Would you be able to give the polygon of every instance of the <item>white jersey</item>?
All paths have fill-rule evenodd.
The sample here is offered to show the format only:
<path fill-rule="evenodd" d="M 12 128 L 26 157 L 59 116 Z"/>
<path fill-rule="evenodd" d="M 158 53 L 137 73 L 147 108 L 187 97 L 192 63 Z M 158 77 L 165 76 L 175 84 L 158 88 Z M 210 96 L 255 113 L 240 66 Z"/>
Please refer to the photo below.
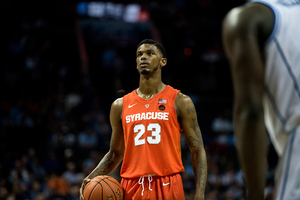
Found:
<path fill-rule="evenodd" d="M 255 0 L 251 2 L 256 2 L 264 4 L 268 6 L 273 10 L 275 17 L 275 22 L 272 34 L 265 45 L 266 64 L 265 81 L 264 112 L 265 114 L 265 123 L 273 144 L 278 154 L 281 156 L 282 154 L 289 135 L 296 127 L 300 125 L 300 0 Z"/>

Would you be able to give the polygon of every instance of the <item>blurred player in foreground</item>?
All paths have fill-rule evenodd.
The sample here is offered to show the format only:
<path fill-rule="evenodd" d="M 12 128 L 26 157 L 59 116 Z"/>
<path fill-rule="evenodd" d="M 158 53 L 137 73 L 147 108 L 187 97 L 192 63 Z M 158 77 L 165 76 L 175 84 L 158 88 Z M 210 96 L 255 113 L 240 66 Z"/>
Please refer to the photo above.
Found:
<path fill-rule="evenodd" d="M 180 174 L 184 169 L 182 164 L 180 140 L 182 128 L 187 140 L 189 148 L 192 154 L 192 164 L 194 173 L 196 193 L 194 199 L 200 200 L 204 200 L 204 196 L 207 173 L 207 168 L 206 155 L 203 144 L 201 132 L 197 120 L 197 116 L 194 104 L 190 98 L 179 91 L 162 82 L 161 73 L 162 68 L 167 64 L 165 49 L 161 44 L 153 40 L 147 39 L 141 42 L 137 47 L 136 56 L 137 69 L 140 74 L 140 81 L 137 89 L 121 98 L 117 99 L 111 106 L 110 119 L 112 130 L 110 149 L 98 165 L 84 180 L 80 191 L 82 200 L 82 192 L 84 187 L 89 180 L 98 175 L 108 175 L 119 165 L 122 160 L 121 175 L 122 179 L 121 184 L 124 191 L 124 199 L 151 199 L 161 200 L 165 199 L 176 200 L 185 200 L 182 181 Z"/>
<path fill-rule="evenodd" d="M 280 159 L 275 176 L 275 200 L 293 200 L 300 199 L 300 144 L 300 37 L 300 0 L 260 0 L 247 3 L 243 6 L 232 9 L 225 18 L 223 26 L 223 41 L 226 53 L 230 63 L 234 89 L 234 122 L 239 160 L 245 177 L 245 184 L 249 200 L 257 200 L 264 199 L 264 191 L 267 166 L 267 150 L 268 144 L 267 131 Z"/>

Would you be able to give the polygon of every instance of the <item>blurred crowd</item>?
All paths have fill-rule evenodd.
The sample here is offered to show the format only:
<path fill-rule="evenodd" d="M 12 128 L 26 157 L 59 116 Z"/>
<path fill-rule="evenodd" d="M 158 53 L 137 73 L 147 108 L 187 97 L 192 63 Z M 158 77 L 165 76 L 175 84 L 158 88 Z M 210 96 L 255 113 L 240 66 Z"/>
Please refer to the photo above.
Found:
<path fill-rule="evenodd" d="M 83 178 L 90 173 L 109 149 L 111 129 L 109 122 L 109 112 L 111 103 L 117 98 L 138 87 L 138 75 L 135 69 L 135 49 L 137 44 L 132 44 L 129 51 L 109 45 L 99 48 L 86 44 L 86 50 L 89 56 L 89 74 L 83 72 L 76 28 L 77 16 L 67 4 L 55 4 L 56 16 L 49 10 L 40 10 L 37 14 L 24 5 L 2 3 L 0 8 L 6 15 L 10 12 L 20 12 L 3 24 L 5 37 L 1 38 L 1 61 L 0 130 L 0 199 L 17 200 L 25 199 L 44 200 L 56 199 L 71 200 L 79 200 L 79 191 Z M 164 3 L 157 1 L 140 1 L 148 11 L 151 18 L 145 23 L 151 25 L 152 36 L 159 39 L 167 51 L 168 64 L 163 71 L 163 81 L 189 95 L 195 103 L 208 161 L 208 173 L 206 191 L 206 200 L 245 200 L 245 194 L 242 173 L 238 165 L 234 142 L 232 116 L 232 95 L 230 77 L 227 61 L 222 50 L 220 31 L 222 19 L 228 10 L 242 2 L 223 3 L 212 0 L 186 1 L 182 0 L 171 0 Z M 185 139 L 182 135 L 182 156 L 185 169 L 182 175 L 187 200 L 192 199 L 195 192 L 191 156 Z M 274 150 L 270 149 L 267 195 L 272 195 L 274 170 L 277 160 Z M 120 181 L 119 168 L 111 176 Z"/>

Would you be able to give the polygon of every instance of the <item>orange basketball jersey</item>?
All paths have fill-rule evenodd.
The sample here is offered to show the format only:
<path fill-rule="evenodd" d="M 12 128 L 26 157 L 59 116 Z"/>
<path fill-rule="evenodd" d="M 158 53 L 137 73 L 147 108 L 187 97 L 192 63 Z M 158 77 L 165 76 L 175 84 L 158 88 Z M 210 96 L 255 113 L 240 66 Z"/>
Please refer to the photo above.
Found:
<path fill-rule="evenodd" d="M 123 97 L 123 103 L 122 122 L 126 149 L 121 170 L 121 176 L 125 178 L 131 178 L 140 177 L 146 175 L 151 175 L 164 176 L 184 171 L 184 168 L 182 164 L 180 140 L 181 134 L 181 128 L 178 122 L 175 107 L 175 99 L 179 91 L 167 85 L 164 90 L 150 99 L 146 100 L 138 96 L 136 90 L 128 94 Z"/>

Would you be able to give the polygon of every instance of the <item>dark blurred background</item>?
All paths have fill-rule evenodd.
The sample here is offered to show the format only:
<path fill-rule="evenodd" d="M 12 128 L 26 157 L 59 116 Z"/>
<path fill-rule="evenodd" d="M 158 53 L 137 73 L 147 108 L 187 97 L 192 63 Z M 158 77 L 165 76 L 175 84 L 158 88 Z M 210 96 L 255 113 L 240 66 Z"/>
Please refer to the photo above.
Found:
<path fill-rule="evenodd" d="M 109 120 L 109 110 L 113 101 L 138 87 L 139 77 L 135 64 L 136 48 L 141 39 L 152 38 L 162 43 L 167 52 L 168 65 L 163 69 L 163 82 L 180 90 L 191 97 L 196 107 L 208 159 L 208 177 L 206 189 L 206 200 L 244 200 L 245 196 L 242 175 L 237 160 L 234 144 L 232 117 L 232 87 L 228 63 L 223 51 L 221 37 L 222 19 L 230 9 L 246 2 L 239 0 L 224 1 L 210 0 L 126 1 L 53 1 L 45 0 L 38 2 L 30 1 L 0 0 L 0 67 L 0 200 L 5 199 L 13 200 L 26 199 L 46 200 L 55 199 L 78 200 L 79 188 L 84 177 L 91 172 L 108 150 L 111 131 Z M 191 156 L 184 137 L 182 137 L 182 154 L 185 170 L 182 174 L 187 200 L 193 199 L 194 189 L 194 182 L 191 161 Z M 269 158 L 269 169 L 266 194 L 272 196 L 274 169 L 277 163 L 277 155 L 270 145 Z M 111 175 L 120 181 L 119 168 Z"/>

